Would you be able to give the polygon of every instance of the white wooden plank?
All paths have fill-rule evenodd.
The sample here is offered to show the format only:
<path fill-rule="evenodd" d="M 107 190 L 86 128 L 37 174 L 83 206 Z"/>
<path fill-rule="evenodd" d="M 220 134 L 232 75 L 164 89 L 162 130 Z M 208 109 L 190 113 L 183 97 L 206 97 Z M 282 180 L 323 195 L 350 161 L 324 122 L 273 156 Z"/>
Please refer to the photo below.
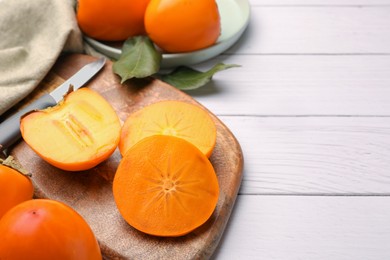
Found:
<path fill-rule="evenodd" d="M 390 204 L 390 197 L 317 197 L 303 196 L 299 197 L 287 196 L 246 196 L 238 196 L 235 208 L 219 247 L 214 255 L 215 259 L 231 260 L 242 259 L 248 260 L 257 259 L 288 260 L 369 260 L 390 259 L 390 249 L 388 245 L 390 238 L 390 208 L 385 206 Z"/>
<path fill-rule="evenodd" d="M 314 55 L 294 56 L 273 56 L 224 55 L 197 67 L 201 70 L 205 70 L 218 61 L 226 63 L 240 64 L 242 67 L 220 72 L 215 75 L 211 83 L 197 90 L 187 92 L 218 115 L 390 115 L 390 56 L 351 55 L 341 56 L 320 56 Z"/>
<path fill-rule="evenodd" d="M 338 54 L 349 53 L 390 53 L 390 6 L 368 7 L 333 7 L 329 8 L 319 7 L 292 7 L 252 6 L 250 24 L 238 44 L 231 48 L 227 53 L 258 54 L 283 54 L 334 53 Z"/>
<path fill-rule="evenodd" d="M 270 6 L 369 6 L 386 5 L 390 5 L 390 0 L 325 0 L 327 1 L 321 0 L 248 0 L 252 6 L 265 6 L 263 5 Z"/>
<path fill-rule="evenodd" d="M 241 145 L 244 156 L 244 171 L 240 194 L 323 194 L 331 195 L 366 194 L 377 195 L 390 194 L 390 118 L 368 118 L 348 117 L 344 118 L 312 117 L 224 117 L 219 117 L 232 131 Z"/>

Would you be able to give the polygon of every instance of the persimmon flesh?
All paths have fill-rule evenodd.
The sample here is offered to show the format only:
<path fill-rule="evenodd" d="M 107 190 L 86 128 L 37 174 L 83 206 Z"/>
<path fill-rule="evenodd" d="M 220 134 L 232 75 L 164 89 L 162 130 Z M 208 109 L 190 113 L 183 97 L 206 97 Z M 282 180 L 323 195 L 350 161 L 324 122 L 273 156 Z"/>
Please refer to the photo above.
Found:
<path fill-rule="evenodd" d="M 29 178 L 16 170 L 4 165 L 0 165 L 0 189 L 1 193 L 0 200 L 0 219 L 10 209 L 20 203 L 33 198 L 33 194 L 34 190 L 32 182 Z"/>
<path fill-rule="evenodd" d="M 60 202 L 46 199 L 34 199 L 19 204 L 8 211 L 0 221 L 0 232 L 1 236 L 0 251 L 0 259 L 28 260 L 52 260 L 56 259 L 79 260 L 101 260 L 102 258 L 100 249 L 94 233 L 86 221 L 74 210 L 68 206 Z"/>
<path fill-rule="evenodd" d="M 216 206 L 219 195 L 219 188 L 217 176 L 212 165 L 206 156 L 193 145 L 186 140 L 172 136 L 156 135 L 145 138 L 128 150 L 120 163 L 115 175 L 113 183 L 113 192 L 115 201 L 122 216 L 129 224 L 140 231 L 151 235 L 173 237 L 185 235 L 202 225 L 210 218 Z"/>
<path fill-rule="evenodd" d="M 78 171 L 90 169 L 108 158 L 114 151 L 119 143 L 121 126 L 118 116 L 110 104 L 98 93 L 88 88 L 82 88 L 70 93 L 64 97 L 64 100 L 54 107 L 32 112 L 22 117 L 20 127 L 22 136 L 26 143 L 42 158 L 50 164 L 61 169 L 71 171 Z"/>
<path fill-rule="evenodd" d="M 216 127 L 214 122 L 208 112 L 199 106 L 181 101 L 171 100 L 166 101 L 162 101 L 146 106 L 130 115 L 126 120 L 121 131 L 121 137 L 119 147 L 121 154 L 124 155 L 127 150 L 143 138 L 153 135 L 169 135 L 178 137 L 186 140 L 193 144 L 208 157 L 210 157 L 216 143 Z"/>

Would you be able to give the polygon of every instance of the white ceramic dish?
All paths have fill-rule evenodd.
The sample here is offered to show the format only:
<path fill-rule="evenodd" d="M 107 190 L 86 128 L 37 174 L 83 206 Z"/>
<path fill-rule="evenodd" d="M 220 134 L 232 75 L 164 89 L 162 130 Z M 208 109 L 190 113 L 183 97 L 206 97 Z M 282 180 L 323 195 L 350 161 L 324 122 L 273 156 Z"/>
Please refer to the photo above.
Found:
<path fill-rule="evenodd" d="M 232 46 L 240 37 L 248 25 L 250 16 L 250 6 L 248 0 L 217 0 L 219 10 L 221 19 L 221 34 L 217 41 L 213 46 L 197 51 L 185 53 L 176 53 L 163 54 L 163 58 L 161 66 L 163 68 L 170 68 L 182 65 L 193 65 L 205 61 L 218 55 Z M 99 52 L 113 59 L 118 59 L 121 54 L 121 48 L 106 44 L 88 37 L 84 37 L 86 41 Z"/>

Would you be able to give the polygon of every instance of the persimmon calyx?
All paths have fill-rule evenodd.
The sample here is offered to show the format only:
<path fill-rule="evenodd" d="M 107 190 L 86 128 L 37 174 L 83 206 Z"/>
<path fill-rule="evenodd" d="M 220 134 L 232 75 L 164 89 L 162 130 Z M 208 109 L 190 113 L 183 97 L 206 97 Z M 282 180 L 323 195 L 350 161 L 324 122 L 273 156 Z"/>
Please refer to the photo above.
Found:
<path fill-rule="evenodd" d="M 5 166 L 9 167 L 15 170 L 23 175 L 28 176 L 26 177 L 30 177 L 33 175 L 25 169 L 14 157 L 10 155 L 5 159 L 0 158 L 0 164 L 4 165 Z"/>

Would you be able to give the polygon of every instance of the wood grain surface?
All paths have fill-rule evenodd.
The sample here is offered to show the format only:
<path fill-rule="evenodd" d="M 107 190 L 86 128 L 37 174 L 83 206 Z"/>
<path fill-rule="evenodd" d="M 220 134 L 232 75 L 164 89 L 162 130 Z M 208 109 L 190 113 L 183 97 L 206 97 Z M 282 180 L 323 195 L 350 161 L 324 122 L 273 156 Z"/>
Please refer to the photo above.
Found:
<path fill-rule="evenodd" d="M 361 9 L 359 1 L 351 1 L 347 2 L 337 1 L 341 6 L 331 6 L 331 1 L 321 1 L 322 6 L 318 6 L 320 1 L 284 1 L 283 7 L 280 1 L 272 1 L 253 0 L 251 4 L 251 17 L 247 31 L 242 37 L 239 45 L 234 46 L 225 52 L 234 55 L 246 54 L 267 55 L 295 55 L 299 54 L 309 55 L 318 54 L 325 55 L 334 54 L 353 55 L 361 53 L 370 54 L 382 54 L 390 52 L 390 40 L 388 36 L 388 9 L 380 5 L 389 3 L 370 1 L 373 5 Z"/>
<path fill-rule="evenodd" d="M 112 193 L 112 183 L 115 172 L 121 158 L 118 150 L 106 161 L 91 170 L 80 172 L 66 172 L 51 166 L 41 159 L 22 141 L 17 144 L 12 148 L 11 153 L 22 165 L 32 173 L 32 177 L 36 190 L 36 197 L 53 199 L 61 201 L 71 206 L 83 216 L 90 225 L 99 241 L 105 259 L 205 259 L 211 257 L 220 240 L 232 210 L 240 185 L 242 177 L 243 157 L 239 143 L 230 131 L 217 117 L 210 113 L 217 126 L 217 144 L 210 159 L 216 171 L 220 187 L 220 197 L 216 208 L 210 219 L 203 225 L 186 236 L 175 238 L 165 238 L 146 235 L 134 229 L 124 221 L 116 207 Z M 109 61 L 102 70 L 87 86 L 103 95 L 116 111 L 122 122 L 133 112 L 149 104 L 162 100 L 181 100 L 202 106 L 189 96 L 178 90 L 158 80 L 152 78 L 132 80 L 121 86 L 119 79 L 112 71 L 112 65 Z M 36 96 L 41 92 L 54 87 L 53 82 L 60 82 L 72 75 L 85 64 L 92 61 L 93 57 L 73 54 L 61 57 L 40 88 L 31 96 Z"/>

